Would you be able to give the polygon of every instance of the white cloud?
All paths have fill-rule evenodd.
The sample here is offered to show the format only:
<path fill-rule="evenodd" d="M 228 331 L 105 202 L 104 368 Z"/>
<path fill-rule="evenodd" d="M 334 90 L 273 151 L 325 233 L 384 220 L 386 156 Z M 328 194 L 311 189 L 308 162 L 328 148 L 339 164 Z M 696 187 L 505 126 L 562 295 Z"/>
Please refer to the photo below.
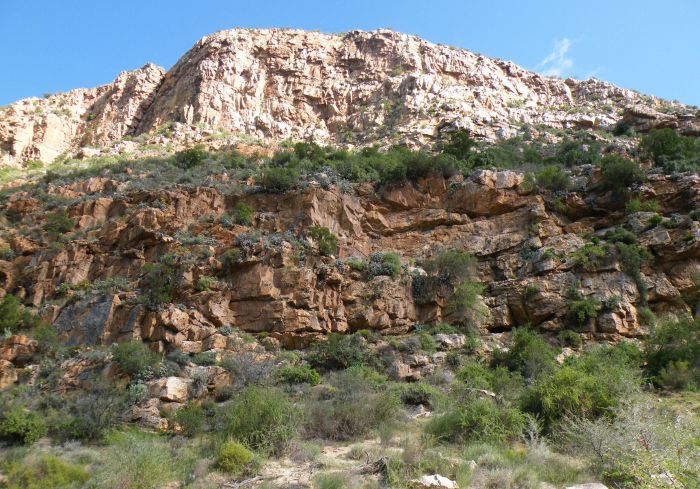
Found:
<path fill-rule="evenodd" d="M 573 60 L 567 56 L 569 50 L 572 42 L 567 38 L 563 38 L 563 39 L 555 41 L 553 50 L 537 65 L 537 69 L 545 76 L 565 76 L 574 65 Z"/>

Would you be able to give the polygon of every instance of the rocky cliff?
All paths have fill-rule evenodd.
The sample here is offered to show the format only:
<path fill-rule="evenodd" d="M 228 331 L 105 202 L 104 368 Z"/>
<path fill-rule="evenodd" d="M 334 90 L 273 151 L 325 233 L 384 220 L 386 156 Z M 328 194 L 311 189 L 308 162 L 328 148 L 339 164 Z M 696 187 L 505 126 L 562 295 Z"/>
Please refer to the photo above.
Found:
<path fill-rule="evenodd" d="M 599 128 L 613 125 L 623 117 L 646 128 L 661 125 L 679 128 L 689 133 L 700 134 L 699 116 L 680 104 L 662 101 L 594 79 L 582 81 L 544 77 L 507 62 L 385 30 L 334 35 L 293 30 L 252 30 L 234 29 L 204 37 L 168 71 L 150 64 L 134 71 L 121 73 L 112 83 L 92 89 L 81 89 L 40 99 L 31 98 L 6 106 L 0 113 L 0 165 L 20 166 L 33 159 L 48 163 L 59 157 L 134 152 L 139 146 L 129 143 L 136 137 L 141 143 L 187 146 L 195 142 L 233 142 L 252 138 L 272 142 L 288 139 L 352 145 L 404 143 L 415 147 L 436 142 L 442 132 L 464 127 L 477 137 L 491 139 L 515 136 L 524 124 L 564 128 Z"/>

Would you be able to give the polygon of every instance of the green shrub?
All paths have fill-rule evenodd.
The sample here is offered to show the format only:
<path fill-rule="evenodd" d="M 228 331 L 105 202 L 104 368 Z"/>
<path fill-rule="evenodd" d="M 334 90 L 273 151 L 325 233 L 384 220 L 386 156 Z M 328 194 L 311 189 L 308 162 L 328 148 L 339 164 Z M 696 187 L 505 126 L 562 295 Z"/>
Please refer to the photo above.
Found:
<path fill-rule="evenodd" d="M 554 359 L 556 355 L 556 350 L 552 347 L 535 331 L 526 327 L 521 327 L 513 330 L 512 337 L 512 346 L 506 351 L 495 350 L 492 361 L 495 366 L 504 366 L 510 370 L 520 372 L 525 378 L 535 378 L 546 372 L 550 372 L 554 367 Z"/>
<path fill-rule="evenodd" d="M 462 250 L 452 249 L 448 249 L 440 252 L 423 264 L 423 267 L 428 274 L 435 277 L 440 284 L 445 284 L 450 286 L 454 286 L 472 277 L 476 263 L 474 256 L 469 253 Z"/>
<path fill-rule="evenodd" d="M 683 162 L 685 160 L 691 160 L 698 157 L 699 150 L 697 142 L 694 138 L 682 136 L 672 129 L 668 128 L 661 129 L 653 129 L 646 135 L 641 138 L 639 146 L 643 153 L 653 160 L 656 165 L 663 166 L 673 163 Z"/>
<path fill-rule="evenodd" d="M 198 365 L 203 366 L 209 366 L 216 365 L 217 361 L 217 353 L 214 351 L 208 351 L 204 352 L 200 352 L 195 354 L 192 358 L 192 362 Z"/>
<path fill-rule="evenodd" d="M 221 407 L 218 416 L 220 425 L 218 431 L 223 438 L 238 440 L 252 449 L 268 454 L 280 454 L 297 433 L 300 420 L 299 411 L 282 392 L 276 389 L 250 386 L 243 389 L 238 396 Z"/>
<path fill-rule="evenodd" d="M 471 157 L 473 149 L 477 146 L 477 142 L 469 136 L 468 130 L 458 130 L 450 133 L 447 142 L 443 144 L 442 152 L 453 156 L 460 160 L 467 160 Z"/>
<path fill-rule="evenodd" d="M 195 288 L 198 291 L 210 291 L 212 286 L 216 281 L 215 277 L 207 276 L 200 276 L 197 281 Z"/>
<path fill-rule="evenodd" d="M 440 390 L 429 384 L 422 382 L 417 382 L 413 383 L 397 383 L 392 386 L 392 391 L 398 396 L 402 403 L 411 406 L 415 406 L 422 405 L 431 407 L 436 405 L 436 401 L 442 397 Z"/>
<path fill-rule="evenodd" d="M 690 369 L 689 361 L 678 360 L 670 362 L 666 367 L 662 368 L 657 378 L 658 383 L 666 389 L 673 390 L 695 390 L 697 386 L 698 377 L 697 373 Z"/>
<path fill-rule="evenodd" d="M 380 252 L 371 254 L 367 267 L 368 276 L 371 278 L 378 276 L 387 276 L 395 278 L 399 275 L 401 268 L 400 257 L 397 253 L 389 252 Z"/>
<path fill-rule="evenodd" d="M 437 296 L 449 297 L 447 312 L 460 316 L 464 319 L 473 312 L 480 294 L 483 293 L 483 286 L 468 279 L 474 275 L 475 258 L 468 253 L 460 250 L 451 249 L 442 251 L 423 263 L 427 275 L 414 274 L 412 280 L 412 295 L 417 304 L 424 304 L 433 302 Z"/>
<path fill-rule="evenodd" d="M 572 253 L 570 257 L 574 265 L 579 268 L 585 270 L 593 270 L 595 262 L 599 259 L 606 257 L 608 253 L 605 247 L 596 244 L 588 243 L 584 245 L 584 246 Z"/>
<path fill-rule="evenodd" d="M 96 380 L 91 382 L 90 389 L 77 392 L 72 395 L 65 395 L 63 400 L 64 406 L 62 421 L 58 428 L 58 436 L 64 440 L 100 440 L 109 429 L 113 428 L 122 422 L 122 416 L 129 406 L 127 397 L 110 382 L 103 380 Z"/>
<path fill-rule="evenodd" d="M 651 216 L 648 221 L 648 225 L 651 227 L 655 227 L 662 223 L 664 218 L 660 215 L 656 214 L 656 215 Z"/>
<path fill-rule="evenodd" d="M 178 259 L 173 258 L 169 255 L 164 255 L 158 263 L 146 263 L 143 267 L 144 275 L 141 282 L 141 291 L 144 292 L 141 299 L 150 309 L 155 310 L 165 303 L 172 302 L 177 290 L 179 270 Z"/>
<path fill-rule="evenodd" d="M 112 432 L 106 438 L 107 448 L 98 452 L 98 462 L 93 472 L 94 486 L 103 489 L 158 489 L 177 480 L 178 476 L 185 477 L 183 461 L 176 458 L 174 452 L 168 445 L 167 441 L 154 435 L 133 431 L 126 432 Z"/>
<path fill-rule="evenodd" d="M 568 167 L 586 165 L 596 165 L 600 158 L 600 144 L 593 141 L 579 141 L 570 139 L 561 142 L 557 148 L 554 160 L 563 164 Z"/>
<path fill-rule="evenodd" d="M 638 390 L 640 381 L 636 366 L 628 352 L 623 349 L 599 346 L 573 358 L 569 358 L 565 364 L 548 375 L 538 377 L 536 384 L 524 395 L 523 404 L 525 409 L 541 417 L 547 426 L 551 426 L 565 416 L 582 417 L 592 419 L 605 415 Z"/>
<path fill-rule="evenodd" d="M 151 350 L 143 342 L 134 340 L 134 341 L 120 343 L 115 345 L 112 349 L 113 359 L 122 373 L 130 376 L 134 376 L 142 373 L 148 369 L 154 369 L 160 360 L 159 355 Z"/>
<path fill-rule="evenodd" d="M 15 444 L 19 444 L 30 445 L 34 443 L 47 433 L 47 427 L 43 418 L 37 413 L 29 410 L 20 406 L 10 407 L 6 412 L 0 414 L 0 440 Z"/>
<path fill-rule="evenodd" d="M 241 256 L 241 250 L 238 248 L 231 248 L 222 254 L 220 259 L 225 270 L 230 273 L 236 269 L 240 262 Z"/>
<path fill-rule="evenodd" d="M 610 190 L 617 195 L 624 193 L 627 189 L 633 185 L 642 183 L 645 178 L 644 172 L 637 163 L 622 156 L 615 154 L 611 154 L 602 158 L 601 163 L 601 183 L 604 189 Z"/>
<path fill-rule="evenodd" d="M 320 382 L 320 374 L 313 368 L 307 365 L 286 365 L 277 369 L 275 374 L 279 382 L 291 384 L 301 384 L 306 383 L 312 385 L 318 385 Z"/>
<path fill-rule="evenodd" d="M 239 202 L 234 206 L 233 213 L 235 221 L 237 224 L 245 226 L 251 226 L 253 219 L 253 208 L 243 202 Z"/>
<path fill-rule="evenodd" d="M 552 165 L 544 168 L 537 173 L 535 179 L 538 186 L 544 189 L 552 191 L 563 191 L 568 190 L 571 186 L 571 180 L 568 172 L 557 166 Z"/>
<path fill-rule="evenodd" d="M 561 330 L 557 336 L 560 341 L 566 346 L 576 349 L 580 348 L 582 344 L 582 340 L 580 335 L 574 331 L 568 330 Z"/>
<path fill-rule="evenodd" d="M 328 337 L 326 341 L 316 343 L 309 357 L 309 361 L 314 365 L 323 369 L 344 369 L 358 365 L 366 365 L 372 363 L 372 354 L 367 344 L 366 339 L 359 334 L 346 335 L 337 333 L 331 333 Z"/>
<path fill-rule="evenodd" d="M 173 419 L 180 427 L 182 434 L 187 437 L 193 437 L 202 433 L 206 419 L 206 415 L 204 409 L 199 405 L 193 402 L 190 402 L 176 411 Z"/>
<path fill-rule="evenodd" d="M 599 301 L 593 298 L 576 297 L 569 302 L 567 317 L 572 324 L 576 327 L 581 327 L 587 323 L 591 319 L 596 318 L 601 306 Z"/>
<path fill-rule="evenodd" d="M 68 489 L 81 487 L 89 480 L 89 475 L 82 467 L 68 463 L 52 455 L 44 454 L 35 459 L 27 457 L 21 462 L 10 462 L 5 469 L 7 480 L 7 489 Z"/>
<path fill-rule="evenodd" d="M 479 361 L 473 360 L 467 360 L 458 373 L 457 377 L 469 393 L 473 389 L 483 389 L 492 391 L 501 397 L 510 400 L 514 400 L 518 398 L 523 387 L 523 380 L 521 376 L 518 372 L 511 372 L 502 366 L 498 366 L 490 368 Z M 458 386 L 453 393 L 458 394 L 462 386 Z"/>
<path fill-rule="evenodd" d="M 299 179 L 299 173 L 295 168 L 273 167 L 263 171 L 261 182 L 260 181 L 262 188 L 269 192 L 276 193 L 283 193 L 293 189 L 298 185 Z"/>
<path fill-rule="evenodd" d="M 395 420 L 398 413 L 399 403 L 398 397 L 394 393 L 381 388 L 369 380 L 362 369 L 349 369 L 341 372 L 335 372 L 329 376 L 330 389 L 315 392 L 313 397 L 307 401 L 305 408 L 306 417 L 304 432 L 306 436 L 337 440 L 348 440 L 367 435 L 372 430 L 391 423 Z"/>
<path fill-rule="evenodd" d="M 426 427 L 427 433 L 441 440 L 459 443 L 478 441 L 502 442 L 519 438 L 525 426 L 525 416 L 518 409 L 500 404 L 492 399 L 471 398 L 451 407 L 445 412 L 433 417 Z"/>
<path fill-rule="evenodd" d="M 347 475 L 339 472 L 334 472 L 332 473 L 320 473 L 313 478 L 313 489 L 343 489 L 347 487 Z"/>
<path fill-rule="evenodd" d="M 641 211 L 648 212 L 660 212 L 661 208 L 660 204 L 655 200 L 645 200 L 643 201 L 637 198 L 633 198 L 625 204 L 625 208 L 626 212 L 630 213 L 641 212 Z"/>
<path fill-rule="evenodd" d="M 197 145 L 193 147 L 177 153 L 174 158 L 175 165 L 183 169 L 188 170 L 201 165 L 206 161 L 208 154 L 204 146 L 202 145 Z"/>
<path fill-rule="evenodd" d="M 558 445 L 586 464 L 590 464 L 595 472 L 602 475 L 602 479 L 608 487 L 631 488 L 653 488 L 667 486 L 664 481 L 671 481 L 679 487 L 697 487 L 697 482 L 700 478 L 700 451 L 696 450 L 700 435 L 700 428 L 686 409 L 677 410 L 664 408 L 658 399 L 642 399 L 629 400 L 606 416 L 594 419 L 570 417 L 565 420 L 556 434 Z M 659 469 L 669 477 L 659 478 Z"/>
<path fill-rule="evenodd" d="M 646 341 L 645 356 L 647 364 L 647 374 L 655 383 L 673 388 L 690 387 L 700 384 L 700 324 L 697 320 L 685 319 L 667 321 L 658 325 Z M 680 376 L 677 382 L 672 379 L 673 374 Z"/>
<path fill-rule="evenodd" d="M 330 256 L 334 254 L 338 245 L 337 237 L 326 228 L 313 226 L 309 228 L 309 234 L 317 243 L 319 251 L 323 256 Z"/>
<path fill-rule="evenodd" d="M 474 311 L 479 301 L 480 296 L 484 290 L 484 286 L 478 283 L 469 281 L 464 281 L 455 287 L 454 291 L 448 303 L 447 309 L 449 313 L 453 313 L 462 316 Z"/>
<path fill-rule="evenodd" d="M 246 467 L 254 458 L 252 452 L 240 443 L 232 441 L 221 443 L 216 455 L 216 464 L 219 469 L 230 474 L 239 475 L 245 471 Z"/>
<path fill-rule="evenodd" d="M 10 294 L 5 295 L 0 303 L 0 332 L 7 330 L 14 333 L 23 321 L 23 313 L 20 301 L 18 298 Z"/>
<path fill-rule="evenodd" d="M 64 210 L 51 213 L 46 215 L 46 222 L 44 225 L 44 229 L 49 235 L 51 237 L 55 239 L 61 235 L 69 232 L 75 227 L 75 221 L 68 216 L 67 212 Z"/>
<path fill-rule="evenodd" d="M 367 270 L 367 264 L 363 260 L 356 258 L 349 258 L 343 263 L 352 270 L 363 272 Z"/>

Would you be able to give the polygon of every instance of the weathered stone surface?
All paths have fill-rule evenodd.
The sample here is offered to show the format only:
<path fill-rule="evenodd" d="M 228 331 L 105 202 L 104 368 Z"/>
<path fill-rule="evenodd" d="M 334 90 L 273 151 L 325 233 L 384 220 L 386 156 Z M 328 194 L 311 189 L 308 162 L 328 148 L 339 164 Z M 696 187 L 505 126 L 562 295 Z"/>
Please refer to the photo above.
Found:
<path fill-rule="evenodd" d="M 0 359 L 0 389 L 3 389 L 13 384 L 17 381 L 18 377 L 17 369 L 15 367 L 9 360 L 4 359 Z"/>
<path fill-rule="evenodd" d="M 112 83 L 91 89 L 79 89 L 41 99 L 33 98 L 18 101 L 0 112 L 0 165 L 20 166 L 30 160 L 49 162 L 63 152 L 82 157 L 134 151 L 138 145 L 122 138 L 146 133 L 148 143 L 189 146 L 200 141 L 219 146 L 242 139 L 234 134 L 227 140 L 209 138 L 217 129 L 276 142 L 284 139 L 311 140 L 322 143 L 344 143 L 350 134 L 355 145 L 398 141 L 414 146 L 434 142 L 444 129 L 465 128 L 478 137 L 492 139 L 515 136 L 521 124 L 544 124 L 550 127 L 592 129 L 616 123 L 620 99 L 630 106 L 622 118 L 639 131 L 655 127 L 674 127 L 688 134 L 700 134 L 700 118 L 665 115 L 651 108 L 655 100 L 595 79 L 583 81 L 545 77 L 506 62 L 387 30 L 349 32 L 341 35 L 278 29 L 235 29 L 208 35 L 197 42 L 168 72 L 152 64 L 119 75 Z M 485 173 L 481 181 L 495 189 L 513 188 L 523 178 L 510 172 Z M 167 136 L 155 130 L 173 122 Z"/>
<path fill-rule="evenodd" d="M 149 389 L 150 395 L 163 401 L 174 402 L 178 402 L 182 403 L 187 401 L 190 384 L 192 383 L 191 379 L 186 379 L 178 377 L 168 377 L 152 381 L 149 385 Z"/>
<path fill-rule="evenodd" d="M 459 489 L 457 482 L 451 480 L 445 477 L 438 474 L 432 475 L 424 475 L 419 479 L 412 481 L 415 487 L 428 488 Z"/>

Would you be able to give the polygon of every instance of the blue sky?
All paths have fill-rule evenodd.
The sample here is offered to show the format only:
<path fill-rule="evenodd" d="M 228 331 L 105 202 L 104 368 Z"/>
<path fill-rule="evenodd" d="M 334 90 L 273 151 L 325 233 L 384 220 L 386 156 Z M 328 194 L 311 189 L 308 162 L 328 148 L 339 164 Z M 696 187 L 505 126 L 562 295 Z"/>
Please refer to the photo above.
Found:
<path fill-rule="evenodd" d="M 355 28 L 368 30 L 385 27 L 420 36 L 433 42 L 462 47 L 483 54 L 513 61 L 527 69 L 580 78 L 595 76 L 631 89 L 700 106 L 700 3 L 696 0 L 606 0 L 474 1 L 470 0 L 326 1 L 152 0 L 89 1 L 85 0 L 2 0 L 0 42 L 3 71 L 0 75 L 0 106 L 20 98 L 110 82 L 121 70 L 137 68 L 150 61 L 168 68 L 199 38 L 214 31 L 236 27 L 291 27 L 342 33 Z"/>

